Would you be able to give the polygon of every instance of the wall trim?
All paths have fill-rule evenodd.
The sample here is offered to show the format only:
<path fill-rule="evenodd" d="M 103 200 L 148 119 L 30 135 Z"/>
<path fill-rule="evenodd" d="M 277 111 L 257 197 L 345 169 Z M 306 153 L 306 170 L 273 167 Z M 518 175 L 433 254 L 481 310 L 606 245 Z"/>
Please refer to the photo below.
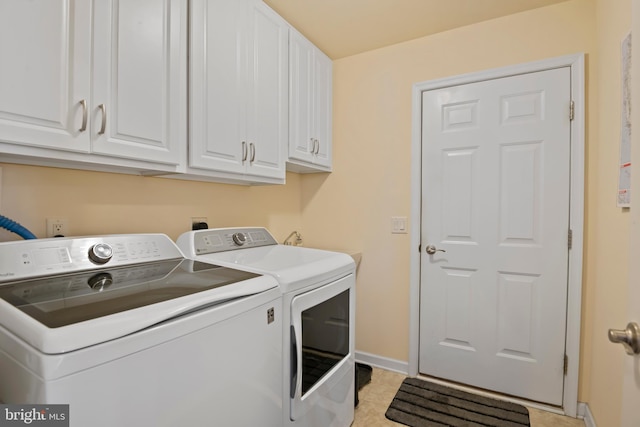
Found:
<path fill-rule="evenodd" d="M 592 414 L 589 408 L 588 403 L 580 402 L 578 404 L 578 417 L 583 419 L 586 427 L 596 427 L 595 419 L 594 419 Z"/>
<path fill-rule="evenodd" d="M 409 370 L 408 367 L 408 362 L 398 360 L 384 357 L 364 352 L 355 351 L 355 359 L 357 363 L 362 363 L 386 370 L 408 375 Z"/>
<path fill-rule="evenodd" d="M 585 119 L 585 83 L 584 54 L 575 54 L 560 57 L 417 83 L 413 85 L 412 102 L 412 144 L 411 167 L 411 236 L 410 277 L 409 376 L 418 376 L 419 339 L 420 254 L 417 249 L 420 245 L 421 233 L 421 100 L 423 91 L 528 73 L 564 67 L 571 67 L 571 95 L 575 105 L 575 115 L 571 125 L 571 171 L 570 226 L 573 231 L 573 249 L 569 253 L 567 316 L 567 330 L 565 346 L 569 362 L 563 394 L 563 410 L 566 415 L 573 417 L 577 415 L 580 344 L 584 218 Z"/>

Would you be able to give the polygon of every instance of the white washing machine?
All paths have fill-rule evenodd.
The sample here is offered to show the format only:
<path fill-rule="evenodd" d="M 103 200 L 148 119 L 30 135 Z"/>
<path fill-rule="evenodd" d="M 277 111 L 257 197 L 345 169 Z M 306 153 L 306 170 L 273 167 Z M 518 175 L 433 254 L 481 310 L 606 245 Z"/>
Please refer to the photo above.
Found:
<path fill-rule="evenodd" d="M 282 424 L 282 331 L 281 294 L 275 278 L 186 259 L 173 242 L 164 234 L 129 235 L 32 240 L 0 243 L 0 402 L 20 404 L 69 404 L 71 427 L 95 426 L 277 426 Z"/>
<path fill-rule="evenodd" d="M 183 233 L 176 242 L 187 257 L 260 274 L 269 274 L 277 279 L 283 295 L 283 401 L 284 405 L 283 422 L 285 426 L 324 427 L 345 427 L 350 425 L 354 418 L 355 361 L 354 356 L 355 296 L 355 264 L 352 258 L 345 254 L 301 247 L 279 245 L 266 229 L 255 227 L 199 230 Z"/>

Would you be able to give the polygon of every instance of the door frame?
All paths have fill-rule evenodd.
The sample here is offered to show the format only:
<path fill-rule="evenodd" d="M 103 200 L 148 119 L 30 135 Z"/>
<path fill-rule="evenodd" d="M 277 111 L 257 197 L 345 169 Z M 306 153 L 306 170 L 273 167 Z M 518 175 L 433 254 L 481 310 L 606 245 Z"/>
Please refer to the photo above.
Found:
<path fill-rule="evenodd" d="M 584 215 L 585 117 L 585 83 L 584 54 L 580 53 L 515 65 L 417 83 L 412 86 L 412 141 L 411 164 L 411 213 L 410 298 L 409 353 L 409 375 L 416 377 L 419 373 L 420 266 L 421 223 L 422 167 L 422 92 L 430 90 L 564 67 L 571 67 L 571 97 L 574 103 L 574 118 L 570 123 L 570 212 L 569 225 L 572 232 L 572 248 L 569 252 L 567 312 L 567 325 L 565 343 L 565 351 L 568 358 L 568 367 L 564 383 L 562 413 L 573 417 L 577 416 L 581 323 Z M 556 408 L 539 405 L 532 405 L 552 410 Z"/>

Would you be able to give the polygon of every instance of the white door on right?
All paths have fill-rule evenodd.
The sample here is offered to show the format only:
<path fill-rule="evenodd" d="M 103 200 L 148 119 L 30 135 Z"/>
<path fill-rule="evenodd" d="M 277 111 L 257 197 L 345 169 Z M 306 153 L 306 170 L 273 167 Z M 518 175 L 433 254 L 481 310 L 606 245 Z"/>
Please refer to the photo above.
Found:
<path fill-rule="evenodd" d="M 632 193 L 630 215 L 630 244 L 628 257 L 629 261 L 629 269 L 627 297 L 627 322 L 640 323 L 640 265 L 637 261 L 640 256 L 640 204 L 637 197 L 640 193 Z M 640 354 L 625 356 L 624 374 L 622 392 L 621 427 L 636 427 L 640 425 L 640 411 L 638 411 L 638 402 L 640 402 Z M 640 0 L 632 0 L 632 34 L 640 34 Z M 640 105 L 640 90 L 636 84 L 631 84 L 631 105 Z M 640 175 L 635 169 L 631 176 L 631 188 L 640 188 Z M 631 161 L 634 166 L 640 164 L 640 150 L 631 149 Z M 640 109 L 631 107 L 631 123 L 638 123 L 640 119 Z M 640 75 L 640 68 L 636 66 L 631 66 L 631 81 L 639 81 Z M 640 140 L 640 135 L 634 130 L 631 134 L 631 147 L 637 147 Z M 635 42 L 632 46 L 632 56 L 640 54 L 640 46 Z M 616 329 L 624 329 L 626 325 L 622 324 L 615 325 L 613 323 L 610 327 Z M 621 346 L 619 350 L 622 354 L 623 350 Z M 607 286 L 606 283 L 599 286 Z"/>
<path fill-rule="evenodd" d="M 561 406 L 563 395 L 567 296 L 570 168 L 570 69 L 566 67 L 439 89 L 424 92 L 422 102 L 422 198 L 420 332 L 419 372 L 423 374 L 539 402 Z"/>

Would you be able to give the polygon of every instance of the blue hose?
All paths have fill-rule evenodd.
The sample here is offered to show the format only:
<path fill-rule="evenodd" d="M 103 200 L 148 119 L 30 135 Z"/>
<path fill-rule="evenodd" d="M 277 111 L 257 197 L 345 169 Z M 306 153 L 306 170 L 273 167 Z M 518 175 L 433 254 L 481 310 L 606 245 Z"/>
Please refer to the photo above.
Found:
<path fill-rule="evenodd" d="M 8 230 L 20 236 L 24 239 L 38 239 L 33 233 L 23 226 L 16 222 L 0 214 L 0 227 Z"/>

